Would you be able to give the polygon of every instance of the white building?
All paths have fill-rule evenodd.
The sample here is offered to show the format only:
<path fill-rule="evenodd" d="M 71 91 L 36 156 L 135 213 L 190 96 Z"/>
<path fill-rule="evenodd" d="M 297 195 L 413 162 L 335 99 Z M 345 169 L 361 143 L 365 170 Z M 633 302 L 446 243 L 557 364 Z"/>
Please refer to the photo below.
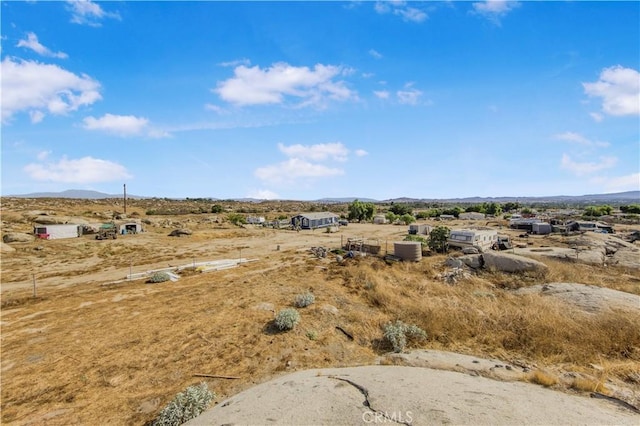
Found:
<path fill-rule="evenodd" d="M 56 224 L 52 225 L 39 225 L 34 228 L 34 233 L 38 238 L 45 239 L 51 239 L 74 238 L 80 237 L 82 234 L 82 226 L 75 224 Z"/>

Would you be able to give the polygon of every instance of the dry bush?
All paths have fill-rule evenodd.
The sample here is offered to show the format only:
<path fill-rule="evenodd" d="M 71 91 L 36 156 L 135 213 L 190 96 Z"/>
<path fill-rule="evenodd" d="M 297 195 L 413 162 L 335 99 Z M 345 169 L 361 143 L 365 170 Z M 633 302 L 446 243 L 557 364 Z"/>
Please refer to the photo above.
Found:
<path fill-rule="evenodd" d="M 608 395 L 609 391 L 606 387 L 603 382 L 591 379 L 581 377 L 577 377 L 573 379 L 570 385 L 570 388 L 578 391 L 589 392 L 597 392 Z"/>
<path fill-rule="evenodd" d="M 527 376 L 527 380 L 534 383 L 541 385 L 545 387 L 550 387 L 557 384 L 559 382 L 557 377 L 549 373 L 540 370 L 536 370 Z"/>

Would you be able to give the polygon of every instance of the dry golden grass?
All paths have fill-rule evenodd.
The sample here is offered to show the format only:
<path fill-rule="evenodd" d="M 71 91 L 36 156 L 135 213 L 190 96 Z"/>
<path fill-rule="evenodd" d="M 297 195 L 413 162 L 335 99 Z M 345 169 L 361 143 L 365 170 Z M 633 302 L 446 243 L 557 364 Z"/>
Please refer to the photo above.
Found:
<path fill-rule="evenodd" d="M 570 387 L 572 389 L 583 392 L 596 392 L 608 395 L 609 391 L 602 381 L 599 381 L 587 378 L 577 377 L 571 382 Z"/>

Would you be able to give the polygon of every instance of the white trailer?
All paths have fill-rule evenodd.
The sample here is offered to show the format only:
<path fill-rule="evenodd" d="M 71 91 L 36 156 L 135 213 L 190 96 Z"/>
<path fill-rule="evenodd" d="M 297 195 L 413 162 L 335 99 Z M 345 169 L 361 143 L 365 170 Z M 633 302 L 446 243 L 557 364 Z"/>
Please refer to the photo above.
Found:
<path fill-rule="evenodd" d="M 450 247 L 462 249 L 466 247 L 473 247 L 477 249 L 481 252 L 490 250 L 494 244 L 498 242 L 498 235 L 497 230 L 481 229 L 460 229 L 458 230 L 452 230 L 447 241 Z"/>
<path fill-rule="evenodd" d="M 38 238 L 45 239 L 52 239 L 75 238 L 82 236 L 82 226 L 75 224 L 56 224 L 54 225 L 39 225 L 34 227 L 34 233 Z"/>

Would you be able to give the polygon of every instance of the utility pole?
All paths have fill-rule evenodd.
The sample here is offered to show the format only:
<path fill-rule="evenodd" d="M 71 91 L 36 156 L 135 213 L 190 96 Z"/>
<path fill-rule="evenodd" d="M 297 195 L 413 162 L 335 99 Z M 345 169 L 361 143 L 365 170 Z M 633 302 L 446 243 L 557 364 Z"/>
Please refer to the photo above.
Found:
<path fill-rule="evenodd" d="M 127 201 L 126 188 L 126 184 L 123 185 L 124 189 L 124 213 L 126 216 L 127 208 Z"/>

